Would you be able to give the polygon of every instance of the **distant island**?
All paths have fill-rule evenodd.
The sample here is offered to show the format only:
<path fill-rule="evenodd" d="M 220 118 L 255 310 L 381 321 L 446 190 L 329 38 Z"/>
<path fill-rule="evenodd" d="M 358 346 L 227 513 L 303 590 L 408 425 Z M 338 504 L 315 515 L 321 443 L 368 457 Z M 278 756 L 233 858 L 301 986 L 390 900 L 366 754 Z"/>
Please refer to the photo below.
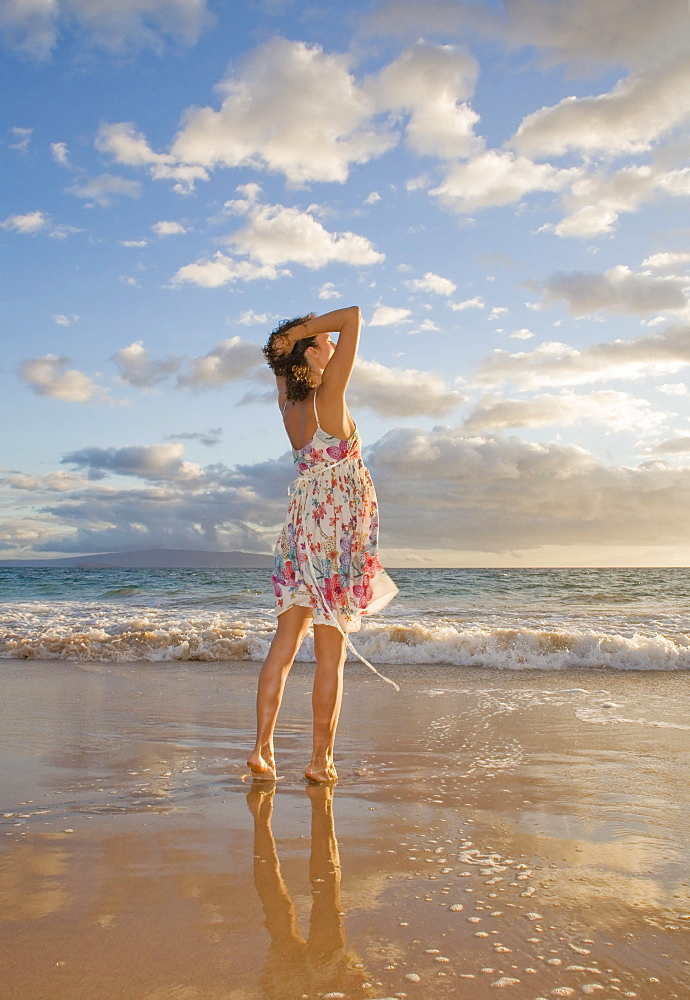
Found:
<path fill-rule="evenodd" d="M 95 569 L 108 568 L 128 568 L 213 569 L 236 568 L 270 568 L 273 564 L 273 556 L 237 551 L 224 552 L 170 549 L 150 549 L 148 550 L 104 553 L 89 555 L 48 559 L 0 560 L 0 568 L 50 568 L 55 567 Z"/>

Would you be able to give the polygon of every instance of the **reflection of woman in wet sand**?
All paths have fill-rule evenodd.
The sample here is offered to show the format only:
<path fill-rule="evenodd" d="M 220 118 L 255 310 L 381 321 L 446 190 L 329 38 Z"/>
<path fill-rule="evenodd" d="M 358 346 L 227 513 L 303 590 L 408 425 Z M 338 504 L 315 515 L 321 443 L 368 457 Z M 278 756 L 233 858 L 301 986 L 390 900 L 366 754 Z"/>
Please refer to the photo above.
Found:
<path fill-rule="evenodd" d="M 312 758 L 304 774 L 313 782 L 337 781 L 333 750 L 343 691 L 343 670 L 349 633 L 360 629 L 360 618 L 383 608 L 398 591 L 378 559 L 378 504 L 373 484 L 361 456 L 361 442 L 345 398 L 358 347 L 361 320 L 359 308 L 349 307 L 318 316 L 311 315 L 283 322 L 271 335 L 263 351 L 277 380 L 278 400 L 297 471 L 285 523 L 276 547 L 273 580 L 278 616 L 277 630 L 260 675 L 257 696 L 257 743 L 247 762 L 255 779 L 276 779 L 273 736 L 287 675 L 311 623 L 314 627 L 313 741 Z M 337 345 L 331 341 L 330 333 L 338 333 Z"/>
<path fill-rule="evenodd" d="M 276 1000 L 297 1000 L 304 995 L 313 996 L 329 992 L 339 992 L 367 997 L 361 986 L 367 981 L 363 969 L 357 968 L 358 956 L 346 946 L 340 897 L 341 870 L 333 816 L 333 788 L 313 785 L 306 789 L 312 805 L 310 872 L 312 904 L 308 939 L 304 939 L 299 928 L 294 904 L 283 880 L 271 825 L 274 789 L 258 790 L 255 785 L 246 798 L 254 819 L 254 878 L 265 916 L 265 925 L 271 937 L 266 963 L 260 982 L 267 996 Z"/>

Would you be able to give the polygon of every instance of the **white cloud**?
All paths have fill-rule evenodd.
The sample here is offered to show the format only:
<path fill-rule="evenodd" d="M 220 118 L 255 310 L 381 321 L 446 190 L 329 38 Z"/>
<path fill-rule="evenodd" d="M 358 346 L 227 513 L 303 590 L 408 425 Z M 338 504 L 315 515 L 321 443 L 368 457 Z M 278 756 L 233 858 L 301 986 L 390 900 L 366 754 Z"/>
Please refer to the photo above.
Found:
<path fill-rule="evenodd" d="M 380 363 L 357 358 L 348 392 L 348 400 L 357 408 L 367 406 L 384 417 L 412 417 L 422 415 L 440 417 L 446 415 L 463 401 L 463 397 L 456 391 L 449 389 L 442 378 L 430 372 L 408 369 L 390 368 Z"/>
<path fill-rule="evenodd" d="M 95 144 L 97 149 L 113 158 L 115 162 L 126 166 L 147 168 L 151 177 L 155 180 L 174 180 L 173 190 L 181 194 L 187 194 L 192 191 L 197 180 L 207 180 L 209 175 L 206 169 L 200 165 L 181 163 L 170 153 L 157 153 L 151 149 L 144 135 L 136 130 L 132 122 L 105 123 L 100 127 Z"/>
<path fill-rule="evenodd" d="M 165 36 L 189 45 L 194 44 L 202 30 L 212 23 L 205 0 L 118 0 L 117 4 L 94 4 L 92 0 L 69 0 L 70 15 L 77 17 L 78 21 L 97 43 L 107 48 L 118 50 L 131 46 L 152 48 L 160 52 Z"/>
<path fill-rule="evenodd" d="M 479 69 L 476 60 L 466 52 L 449 45 L 436 45 L 421 41 L 406 49 L 374 78 L 369 79 L 367 89 L 373 96 L 382 110 L 392 110 L 409 114 L 409 120 L 406 127 L 406 142 L 416 153 L 446 159 L 468 156 L 480 150 L 482 143 L 472 130 L 480 117 L 465 101 L 473 92 Z"/>
<path fill-rule="evenodd" d="M 414 291 L 424 291 L 446 296 L 454 293 L 457 287 L 450 279 L 442 277 L 432 272 L 426 272 L 421 279 L 414 279 L 406 282 L 406 285 Z"/>
<path fill-rule="evenodd" d="M 326 282 L 319 288 L 318 295 L 319 299 L 324 300 L 338 299 L 342 297 L 341 293 L 336 290 L 334 283 L 330 282 Z"/>
<path fill-rule="evenodd" d="M 351 164 L 363 163 L 380 154 L 396 142 L 395 138 L 371 123 L 374 108 L 371 101 L 357 86 L 349 71 L 349 56 L 324 53 L 320 46 L 276 38 L 262 45 L 249 54 L 239 71 L 229 76 L 218 88 L 224 95 L 220 110 L 206 107 L 188 109 L 172 148 L 173 155 L 181 162 L 202 165 L 207 168 L 249 166 L 282 173 L 290 182 L 300 184 L 311 181 L 346 181 Z"/>
<path fill-rule="evenodd" d="M 674 271 L 682 269 L 685 270 L 690 264 L 690 252 L 659 252 L 648 257 L 642 262 L 642 266 L 652 267 L 656 269 Z"/>
<path fill-rule="evenodd" d="M 185 441 L 189 440 L 196 441 L 205 446 L 210 447 L 214 446 L 220 442 L 222 438 L 222 427 L 209 428 L 206 432 L 186 432 L 168 435 L 165 440 L 180 441 Z"/>
<path fill-rule="evenodd" d="M 368 239 L 351 232 L 335 233 L 329 231 L 308 212 L 281 205 L 268 205 L 257 202 L 260 186 L 253 184 L 240 189 L 247 197 L 226 203 L 226 210 L 245 219 L 245 224 L 226 239 L 239 255 L 250 258 L 241 261 L 219 252 L 212 256 L 180 268 L 173 279 L 177 282 L 190 282 L 206 287 L 217 287 L 240 280 L 247 281 L 263 278 L 271 280 L 290 273 L 279 265 L 296 263 L 311 269 L 319 269 L 330 263 L 344 263 L 353 266 L 366 266 L 383 261 L 384 255 L 376 251 Z"/>
<path fill-rule="evenodd" d="M 405 183 L 405 190 L 411 192 L 428 189 L 433 182 L 432 179 L 428 173 L 424 173 L 408 179 Z"/>
<path fill-rule="evenodd" d="M 191 372 L 178 377 L 178 387 L 186 389 L 217 388 L 230 382 L 242 380 L 254 374 L 264 361 L 261 352 L 256 344 L 233 337 L 222 342 L 205 355 L 191 360 Z"/>
<path fill-rule="evenodd" d="M 687 37 L 687 6 L 683 0 L 669 0 L 654 7 L 654 16 L 650 18 L 650 8 L 646 0 L 609 0 L 604 6 L 596 0 L 546 0 L 515 0 L 506 10 L 507 17 L 503 25 L 505 38 L 510 44 L 535 46 L 550 53 L 554 62 L 569 61 L 580 67 L 598 63 L 615 66 L 621 65 L 643 67 L 671 59 L 685 49 Z"/>
<path fill-rule="evenodd" d="M 143 239 L 137 240 L 120 240 L 119 242 L 121 246 L 128 248 L 141 248 L 149 245 L 147 240 Z"/>
<path fill-rule="evenodd" d="M 499 39 L 513 47 L 534 49 L 548 65 L 570 63 L 578 69 L 589 68 L 593 65 L 645 67 L 671 58 L 685 49 L 687 37 L 687 5 L 684 0 L 668 0 L 654 7 L 654 16 L 650 18 L 650 7 L 646 0 L 610 0 L 604 5 L 596 0 L 514 0 L 509 4 L 494 6 L 461 0 L 428 0 L 423 5 L 416 0 L 388 0 L 368 21 L 369 31 L 387 36 L 415 37 L 432 34 L 448 38 L 466 39 L 469 32 L 477 32 L 494 40 Z"/>
<path fill-rule="evenodd" d="M 381 200 L 381 195 L 376 191 L 372 191 L 365 199 L 364 203 L 368 205 L 372 205 Z"/>
<path fill-rule="evenodd" d="M 183 114 L 179 130 L 168 152 L 154 152 L 144 135 L 129 121 L 102 125 L 95 144 L 122 165 L 147 168 L 155 179 L 175 179 L 177 191 L 187 191 L 217 167 L 248 167 L 282 173 L 291 184 L 302 185 L 311 181 L 345 182 L 353 165 L 364 163 L 392 148 L 399 140 L 390 113 L 409 116 L 405 130 L 408 144 L 418 153 L 449 159 L 479 151 L 482 143 L 471 131 L 479 116 L 463 101 L 473 88 L 478 65 L 467 53 L 448 47 L 419 43 L 404 51 L 398 59 L 360 85 L 350 71 L 351 56 L 324 52 L 320 46 L 276 37 L 253 50 L 217 88 L 223 96 L 220 107 L 191 107 Z M 366 205 L 380 199 L 378 192 L 370 192 Z"/>
<path fill-rule="evenodd" d="M 50 221 L 48 216 L 44 212 L 36 210 L 23 214 L 18 214 L 12 215 L 5 219 L 0 225 L 4 230 L 11 231 L 26 235 L 33 235 L 44 230 L 50 226 Z"/>
<path fill-rule="evenodd" d="M 15 141 L 10 144 L 9 148 L 13 149 L 19 152 L 23 153 L 27 152 L 34 129 L 32 128 L 19 127 L 15 126 L 10 129 Z"/>
<path fill-rule="evenodd" d="M 472 93 L 478 67 L 471 56 L 450 46 L 421 42 L 406 49 L 397 59 L 360 85 L 351 73 L 348 56 L 325 53 L 320 47 L 278 38 L 257 47 L 218 88 L 224 96 L 220 108 L 194 107 L 187 110 L 169 152 L 156 152 L 130 122 L 103 125 L 96 146 L 122 164 L 147 168 L 153 178 L 173 180 L 175 190 L 185 194 L 213 168 L 247 166 L 281 173 L 293 184 L 321 181 L 345 181 L 353 164 L 364 162 L 392 147 L 398 140 L 394 118 L 409 116 L 405 131 L 407 141 L 417 153 L 450 160 L 442 180 L 429 191 L 448 209 L 464 214 L 516 203 L 531 193 L 569 191 L 565 199 L 566 217 L 551 227 L 559 236 L 588 237 L 612 232 L 621 212 L 631 212 L 652 195 L 687 196 L 690 192 L 690 172 L 640 166 L 627 168 L 610 178 L 575 167 L 562 169 L 507 150 L 482 150 L 482 141 L 472 134 L 477 115 L 463 100 Z M 526 118 L 515 140 L 520 152 L 554 146 L 563 152 L 575 144 L 618 143 L 622 150 L 638 149 L 632 136 L 637 127 L 639 143 L 649 143 L 652 135 L 642 104 L 662 131 L 660 104 L 667 98 L 680 116 L 685 110 L 682 62 L 675 67 L 646 71 L 601 97 L 568 101 Z M 379 199 L 378 192 L 371 192 L 365 203 Z M 562 10 L 549 15 L 569 21 Z M 580 117 L 575 125 L 568 124 L 573 114 Z M 378 122 L 388 112 L 386 126 Z"/>
<path fill-rule="evenodd" d="M 64 532 L 57 527 L 54 521 L 46 520 L 45 513 L 38 515 L 27 515 L 23 510 L 19 517 L 5 517 L 0 527 L 0 550 L 13 550 L 14 556 L 22 558 L 32 551 L 41 551 L 42 545 L 64 537 Z"/>
<path fill-rule="evenodd" d="M 0 229 L 25 235 L 35 235 L 42 232 L 52 238 L 62 239 L 73 233 L 82 232 L 77 227 L 61 224 L 54 224 L 50 216 L 43 212 L 37 210 L 22 214 L 16 214 L 10 216 L 0 223 Z"/>
<path fill-rule="evenodd" d="M 685 283 L 683 279 L 672 277 L 655 277 L 649 272 L 635 272 L 624 266 L 619 265 L 604 272 L 563 272 L 553 274 L 543 285 L 544 298 L 547 303 L 564 300 L 573 316 L 577 317 L 591 314 L 601 309 L 618 313 L 641 314 L 652 312 L 683 309 L 688 304 L 683 291 Z"/>
<path fill-rule="evenodd" d="M 266 313 L 257 313 L 251 308 L 244 311 L 238 318 L 237 322 L 242 325 L 259 325 L 266 326 L 274 317 Z"/>
<path fill-rule="evenodd" d="M 53 472 L 41 475 L 29 475 L 21 473 L 11 474 L 0 478 L 0 483 L 7 486 L 11 489 L 21 491 L 27 491 L 35 494 L 42 493 L 61 493 L 80 488 L 87 484 L 88 480 L 82 475 L 67 472 L 63 470 Z"/>
<path fill-rule="evenodd" d="M 54 22 L 57 12 L 57 0 L 9 0 L 0 10 L 0 30 L 7 44 L 34 58 L 45 58 L 53 47 L 57 37 L 57 30 Z"/>
<path fill-rule="evenodd" d="M 23 360 L 20 364 L 19 373 L 36 395 L 44 396 L 68 402 L 82 403 L 92 401 L 102 401 L 108 398 L 107 390 L 94 382 L 92 378 L 77 370 L 67 368 L 70 362 L 68 358 L 48 354 L 40 358 Z"/>
<path fill-rule="evenodd" d="M 640 338 L 600 343 L 578 350 L 564 343 L 550 342 L 541 345 L 530 352 L 511 354 L 503 350 L 495 350 L 477 368 L 474 378 L 479 384 L 494 386 L 510 381 L 526 389 L 538 389 L 550 385 L 574 385 L 613 379 L 637 379 L 667 373 L 674 373 L 690 365 L 690 329 L 686 327 L 673 327 L 663 332 L 648 334 Z"/>
<path fill-rule="evenodd" d="M 411 518 L 414 524 L 414 547 L 421 550 L 470 549 L 491 552 L 517 551 L 547 545 L 673 545 L 687 538 L 687 511 L 690 506 L 690 471 L 655 462 L 636 469 L 605 465 L 584 449 L 571 445 L 526 443 L 518 439 L 467 433 L 463 428 L 437 426 L 427 433 L 411 428 L 400 428 L 387 433 L 368 451 L 368 461 L 385 515 L 386 545 L 409 546 Z"/>
<path fill-rule="evenodd" d="M 468 309 L 477 308 L 481 309 L 485 308 L 485 302 L 480 296 L 474 296 L 476 297 L 458 302 L 448 302 L 449 308 L 454 311 L 464 311 Z M 498 310 L 492 310 L 492 314 L 498 315 Z"/>
<path fill-rule="evenodd" d="M 207 288 L 217 288 L 229 283 L 262 279 L 273 280 L 281 276 L 289 275 L 289 271 L 271 266 L 236 260 L 219 251 L 210 258 L 203 258 L 193 263 L 180 267 L 173 278 L 174 283 L 188 283 Z"/>
<path fill-rule="evenodd" d="M 79 233 L 84 231 L 83 229 L 69 225 L 63 224 L 53 225 L 49 234 L 50 238 L 63 239 L 74 233 Z"/>
<path fill-rule="evenodd" d="M 47 531 L 45 518 L 37 525 L 24 518 L 11 525 L 9 541 L 42 552 L 96 552 L 148 548 L 179 548 L 219 550 L 269 551 L 284 507 L 285 482 L 289 481 L 291 461 L 286 454 L 283 464 L 275 463 L 275 480 L 281 482 L 280 498 L 269 503 L 246 484 L 246 477 L 217 465 L 203 469 L 172 454 L 141 447 L 137 449 L 84 449 L 73 454 L 96 482 L 66 498 L 66 503 L 54 502 L 47 510 L 51 531 Z M 109 473 L 135 477 L 138 481 L 133 489 L 121 488 L 96 481 Z"/>
<path fill-rule="evenodd" d="M 690 391 L 686 383 L 667 383 L 658 386 L 659 391 L 660 391 L 667 395 L 676 396 L 685 396 L 690 395 Z"/>
<path fill-rule="evenodd" d="M 524 340 L 532 339 L 535 335 L 527 328 L 521 328 L 523 329 L 516 330 L 509 334 L 508 336 L 513 339 Z"/>
<path fill-rule="evenodd" d="M 501 430 L 511 428 L 537 427 L 554 425 L 569 426 L 582 423 L 605 426 L 615 431 L 637 431 L 645 434 L 656 431 L 667 422 L 669 414 L 653 410 L 647 401 L 619 391 L 603 390 L 581 395 L 564 390 L 561 394 L 540 394 L 529 400 L 487 398 L 481 401 L 466 418 L 463 425 L 467 431 Z"/>
<path fill-rule="evenodd" d="M 611 174 L 601 171 L 594 171 L 574 182 L 571 189 L 563 198 L 563 205 L 568 213 L 553 229 L 556 235 L 567 237 L 590 237 L 612 233 L 621 214 L 637 212 L 646 201 L 662 196 L 685 197 L 690 196 L 690 172 L 687 168 L 668 171 L 659 166 L 643 164 L 623 168 Z"/>
<path fill-rule="evenodd" d="M 150 228 L 157 236 L 162 237 L 173 235 L 181 235 L 187 233 L 188 231 L 186 227 L 180 223 L 175 221 L 159 221 L 151 226 Z"/>
<path fill-rule="evenodd" d="M 666 60 L 660 68 L 623 79 L 608 93 L 593 97 L 581 98 L 567 97 L 555 106 L 531 113 L 523 120 L 511 142 L 520 154 L 535 157 L 554 155 L 560 156 L 570 151 L 624 155 L 646 151 L 663 135 L 690 118 L 690 105 L 686 97 L 690 89 L 690 64 L 686 55 L 671 65 Z"/>
<path fill-rule="evenodd" d="M 95 177 L 85 177 L 80 179 L 67 189 L 69 193 L 105 207 L 110 204 L 114 196 L 120 195 L 137 199 L 141 193 L 141 185 L 139 181 L 130 180 L 110 174 L 105 173 Z"/>
<path fill-rule="evenodd" d="M 408 322 L 411 315 L 411 311 L 405 308 L 384 306 L 378 306 L 368 323 L 369 326 L 383 326 L 392 325 L 403 322 Z"/>
<path fill-rule="evenodd" d="M 619 216 L 619 212 L 608 207 L 602 203 L 583 206 L 572 213 L 552 228 L 556 235 L 563 237 L 581 237 L 586 238 L 613 232 L 614 228 Z"/>
<path fill-rule="evenodd" d="M 51 155 L 56 162 L 65 167 L 69 167 L 68 148 L 67 144 L 64 142 L 55 142 L 50 144 Z"/>
<path fill-rule="evenodd" d="M 384 255 L 376 251 L 369 240 L 352 232 L 335 233 L 328 231 L 309 211 L 301 212 L 297 208 L 262 204 L 255 201 L 256 190 L 252 190 L 246 199 L 229 203 L 231 209 L 247 219 L 246 225 L 232 234 L 227 240 L 238 252 L 264 265 L 274 266 L 295 262 L 311 269 L 318 269 L 333 261 L 354 266 L 367 266 L 384 261 Z"/>
<path fill-rule="evenodd" d="M 184 446 L 181 442 L 147 446 L 130 446 L 119 448 L 86 448 L 66 454 L 61 461 L 65 464 L 75 465 L 87 469 L 90 478 L 101 478 L 108 473 L 137 477 L 152 481 L 184 482 L 200 478 L 204 472 L 198 464 L 182 461 Z"/>
<path fill-rule="evenodd" d="M 118 370 L 118 378 L 122 381 L 142 389 L 151 388 L 163 381 L 180 368 L 183 359 L 170 357 L 166 359 L 152 360 L 140 340 L 131 344 L 115 353 L 111 358 Z"/>
<path fill-rule="evenodd" d="M 657 179 L 657 187 L 663 192 L 674 196 L 685 197 L 690 196 L 690 167 L 683 167 L 685 168 L 673 170 L 660 174 Z"/>
<path fill-rule="evenodd" d="M 0 10 L 0 29 L 8 44 L 34 59 L 46 59 L 56 46 L 62 33 L 76 26 L 85 42 L 114 51 L 149 47 L 160 53 L 166 36 L 193 45 L 201 30 L 211 22 L 205 0 L 119 0 L 115 3 L 103 3 L 92 0 L 8 0 Z"/>
<path fill-rule="evenodd" d="M 690 453 L 690 436 L 686 436 L 665 440 L 647 449 L 647 453 L 659 455 L 684 454 Z"/>
<path fill-rule="evenodd" d="M 217 87 L 224 96 L 220 109 L 194 107 L 187 109 L 170 152 L 154 152 L 143 135 L 129 122 L 106 124 L 100 129 L 96 146 L 122 164 L 147 168 L 155 179 L 173 179 L 179 192 L 191 189 L 196 180 L 207 179 L 210 168 L 248 166 L 283 173 L 290 182 L 299 184 L 309 181 L 345 181 L 352 164 L 365 162 L 394 145 L 398 137 L 372 125 L 374 106 L 349 73 L 347 56 L 327 54 L 318 46 L 276 38 L 249 53 L 239 73 L 230 76 Z"/>
<path fill-rule="evenodd" d="M 75 314 L 70 315 L 62 314 L 53 314 L 52 319 L 58 326 L 69 327 L 81 318 Z"/>
<path fill-rule="evenodd" d="M 658 315 L 646 320 L 641 320 L 640 325 L 650 328 L 654 328 L 663 325 L 668 321 L 666 316 L 662 315 Z"/>
<path fill-rule="evenodd" d="M 509 151 L 487 150 L 466 163 L 459 162 L 450 166 L 443 181 L 429 192 L 451 210 L 463 213 L 469 213 L 491 207 L 503 206 L 520 201 L 525 195 L 538 191 L 558 191 L 574 180 L 581 172 L 579 168 L 560 170 L 548 164 L 538 164 L 522 156 L 516 156 Z"/>

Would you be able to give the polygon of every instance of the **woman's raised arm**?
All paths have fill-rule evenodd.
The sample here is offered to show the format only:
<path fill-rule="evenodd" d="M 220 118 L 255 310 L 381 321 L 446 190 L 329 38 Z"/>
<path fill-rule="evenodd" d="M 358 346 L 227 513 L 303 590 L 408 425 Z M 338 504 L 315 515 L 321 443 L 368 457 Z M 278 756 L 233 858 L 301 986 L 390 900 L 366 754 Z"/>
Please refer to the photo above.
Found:
<path fill-rule="evenodd" d="M 282 353 L 288 354 L 297 341 L 315 336 L 320 333 L 346 333 L 346 336 L 358 335 L 361 318 L 359 307 L 352 306 L 331 311 L 319 316 L 313 316 L 304 322 L 291 327 L 281 336 L 281 345 Z"/>
<path fill-rule="evenodd" d="M 308 336 L 313 336 L 319 333 L 338 332 L 338 341 L 333 354 L 323 373 L 322 380 L 322 393 L 330 393 L 344 394 L 350 379 L 358 347 L 361 325 L 361 312 L 357 305 L 337 310 L 309 320 L 303 327 L 309 331 Z"/>

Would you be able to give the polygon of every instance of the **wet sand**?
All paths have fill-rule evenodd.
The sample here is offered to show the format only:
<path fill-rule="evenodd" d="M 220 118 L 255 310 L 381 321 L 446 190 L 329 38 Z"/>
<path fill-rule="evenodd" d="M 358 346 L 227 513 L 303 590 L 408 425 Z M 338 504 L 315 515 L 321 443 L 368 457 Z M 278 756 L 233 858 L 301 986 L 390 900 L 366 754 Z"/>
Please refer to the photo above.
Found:
<path fill-rule="evenodd" d="M 256 663 L 124 664 L 2 661 L 0 712 L 0 994 L 10 1000 L 294 1000 L 326 996 L 533 1000 L 557 997 L 685 999 L 690 995 L 690 695 L 687 674 L 501 671 L 413 666 L 385 668 L 403 687 L 399 695 L 357 666 L 349 666 L 336 760 L 341 780 L 334 790 L 307 787 L 300 773 L 309 756 L 310 667 L 297 664 L 288 687 L 277 745 L 282 779 L 273 786 L 251 786 L 244 760 L 252 739 Z"/>

